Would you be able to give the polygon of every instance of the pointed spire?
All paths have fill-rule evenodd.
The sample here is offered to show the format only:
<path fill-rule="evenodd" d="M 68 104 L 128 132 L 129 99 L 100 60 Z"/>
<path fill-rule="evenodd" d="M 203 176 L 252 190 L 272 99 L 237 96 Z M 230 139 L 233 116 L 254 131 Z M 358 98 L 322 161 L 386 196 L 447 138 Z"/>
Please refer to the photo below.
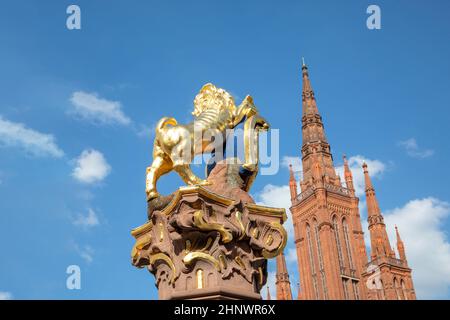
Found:
<path fill-rule="evenodd" d="M 290 282 L 284 254 L 284 251 L 276 257 L 277 267 L 276 278 L 277 300 L 292 300 L 292 296 Z"/>
<path fill-rule="evenodd" d="M 339 179 L 333 164 L 333 159 L 330 146 L 327 140 L 321 116 L 318 110 L 314 94 L 309 77 L 308 68 L 305 63 L 302 67 L 302 116 L 302 151 L 303 174 L 301 186 L 303 192 L 305 188 L 312 187 L 313 181 L 313 171 L 315 158 L 320 162 L 321 174 L 324 178 L 326 182 L 337 186 L 341 186 Z M 313 157 L 318 154 L 320 157 Z"/>
<path fill-rule="evenodd" d="M 298 281 L 297 283 L 297 300 L 304 300 L 301 289 L 300 283 Z"/>
<path fill-rule="evenodd" d="M 362 167 L 364 171 L 365 183 L 365 189 L 366 193 L 369 192 L 373 192 L 374 194 L 374 189 L 371 180 L 368 170 L 368 166 L 367 166 L 366 162 L 363 162 Z"/>
<path fill-rule="evenodd" d="M 366 195 L 367 205 L 368 214 L 369 218 L 372 216 L 380 216 L 380 212 L 377 199 L 376 198 L 375 191 L 373 187 L 366 162 L 363 162 L 362 166 L 364 174 L 365 184 L 365 191 Z"/>
<path fill-rule="evenodd" d="M 315 99 L 314 94 L 311 83 L 309 77 L 308 68 L 306 64 L 304 62 L 304 58 L 302 58 L 302 75 L 303 81 L 302 94 L 303 110 L 303 114 L 318 114 L 318 110 Z"/>
<path fill-rule="evenodd" d="M 292 164 L 289 164 L 289 169 L 290 175 L 289 184 L 291 197 L 291 201 L 295 199 L 297 196 L 297 183 L 294 174 Z"/>
<path fill-rule="evenodd" d="M 266 287 L 267 291 L 267 295 L 266 300 L 271 300 L 270 289 L 268 284 Z"/>
<path fill-rule="evenodd" d="M 354 193 L 355 190 L 354 189 L 353 178 L 351 170 L 350 170 L 346 156 L 347 155 L 343 155 L 344 165 L 344 175 L 346 183 L 347 189 Z"/>
<path fill-rule="evenodd" d="M 407 261 L 406 257 L 404 244 L 401 238 L 396 224 L 395 226 L 397 242 L 397 248 L 399 255 L 400 260 L 405 261 L 403 262 L 407 263 Z"/>
<path fill-rule="evenodd" d="M 378 201 L 376 197 L 374 188 L 368 171 L 368 165 L 364 162 L 362 166 L 364 171 L 365 181 L 365 188 L 368 217 L 369 228 L 371 241 L 371 255 L 372 259 L 383 256 L 395 257 L 395 253 L 391 248 L 388 236 L 387 237 L 386 227 L 384 223 L 384 219 L 379 208 Z"/>
<path fill-rule="evenodd" d="M 395 225 L 395 229 L 396 233 L 397 242 L 402 242 L 398 229 L 397 225 Z"/>
<path fill-rule="evenodd" d="M 372 183 L 368 170 L 368 165 L 364 161 L 362 167 L 364 171 L 365 185 L 365 189 L 367 204 L 368 216 L 380 216 L 382 220 L 383 218 L 381 212 L 379 208 L 378 201 L 376 197 L 375 190 Z"/>

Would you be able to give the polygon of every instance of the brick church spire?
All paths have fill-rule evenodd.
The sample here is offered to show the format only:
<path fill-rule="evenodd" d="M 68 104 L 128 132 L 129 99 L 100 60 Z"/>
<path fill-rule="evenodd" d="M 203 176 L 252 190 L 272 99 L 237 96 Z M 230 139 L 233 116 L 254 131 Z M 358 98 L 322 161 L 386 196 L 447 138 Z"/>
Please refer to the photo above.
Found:
<path fill-rule="evenodd" d="M 301 289 L 300 283 L 297 283 L 297 300 L 305 300 L 304 296 Z"/>
<path fill-rule="evenodd" d="M 309 76 L 308 68 L 303 60 L 302 67 L 302 78 L 303 82 L 302 89 L 302 138 L 303 136 L 302 147 L 303 179 L 301 183 L 302 192 L 313 184 L 313 166 L 321 168 L 320 174 L 325 180 L 324 182 L 336 185 L 340 185 L 339 178 L 335 171 L 330 147 L 325 134 L 324 127 L 321 116 L 318 109 L 314 93 Z M 317 162 L 321 163 L 317 166 Z"/>
<path fill-rule="evenodd" d="M 366 164 L 364 166 L 369 226 L 372 250 L 372 258 L 368 261 L 359 208 L 359 199 L 355 193 L 355 182 L 347 160 L 344 155 L 344 168 L 345 188 L 341 183 L 340 179 L 336 172 L 330 147 L 324 131 L 324 127 L 309 76 L 308 68 L 303 60 L 301 71 L 302 77 L 302 145 L 301 149 L 302 173 L 300 180 L 300 190 L 298 190 L 293 171 L 290 166 L 289 190 L 290 189 L 292 219 L 294 230 L 293 236 L 298 260 L 298 272 L 301 287 L 298 288 L 298 299 L 312 300 L 325 299 L 416 299 L 411 274 L 411 269 L 407 266 L 403 243 L 398 235 L 397 247 L 401 259 L 395 258 L 395 252 L 390 246 L 385 226 Z M 278 299 L 292 299 L 289 279 L 283 254 L 277 257 L 277 267 L 276 282 Z"/>
<path fill-rule="evenodd" d="M 381 213 L 375 193 L 375 190 L 372 184 L 371 179 L 369 175 L 368 168 L 367 164 L 364 162 L 362 166 L 364 171 L 365 183 L 365 189 L 367 206 L 368 216 L 369 229 L 371 241 L 371 258 L 374 259 L 385 256 L 392 257 L 396 257 L 391 247 L 384 222 L 384 219 Z"/>
<path fill-rule="evenodd" d="M 290 175 L 289 184 L 291 199 L 291 201 L 297 197 L 297 183 L 294 174 L 293 169 L 291 164 L 289 164 L 289 169 Z"/>
<path fill-rule="evenodd" d="M 266 300 L 271 300 L 270 289 L 268 284 L 266 288 L 267 290 L 267 296 Z"/>
<path fill-rule="evenodd" d="M 355 191 L 353 182 L 353 178 L 351 170 L 350 170 L 346 156 L 344 154 L 343 158 L 344 162 L 344 177 L 346 182 L 346 186 L 348 190 L 352 192 L 354 194 Z"/>
<path fill-rule="evenodd" d="M 309 77 L 308 68 L 305 63 L 303 58 L 302 60 L 302 74 L 303 82 L 302 95 L 303 111 L 303 115 L 308 114 L 315 114 L 319 115 L 319 114 L 314 94 L 311 83 Z"/>
<path fill-rule="evenodd" d="M 395 226 L 397 242 L 397 248 L 399 255 L 400 260 L 405 261 L 403 262 L 407 263 L 407 261 L 406 257 L 404 244 L 400 236 L 397 226 Z"/>
<path fill-rule="evenodd" d="M 292 295 L 290 283 L 289 276 L 286 264 L 284 253 L 282 253 L 276 257 L 277 264 L 276 283 L 277 300 L 292 300 Z"/>

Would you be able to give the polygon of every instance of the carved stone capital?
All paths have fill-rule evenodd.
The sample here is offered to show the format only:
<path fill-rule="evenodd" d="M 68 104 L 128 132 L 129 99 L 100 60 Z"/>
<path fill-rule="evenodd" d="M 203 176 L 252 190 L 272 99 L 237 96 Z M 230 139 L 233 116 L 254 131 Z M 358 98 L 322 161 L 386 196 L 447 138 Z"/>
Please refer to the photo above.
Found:
<path fill-rule="evenodd" d="M 282 225 L 286 218 L 285 210 L 266 207 L 219 195 L 202 187 L 181 187 L 174 195 L 169 204 L 162 210 L 157 210 L 152 213 L 151 218 L 147 223 L 133 230 L 132 235 L 137 239 L 132 251 L 132 264 L 139 268 L 146 267 L 155 277 L 160 299 L 203 299 L 207 298 L 250 299 L 260 299 L 260 290 L 267 280 L 267 259 L 275 257 L 284 249 L 288 236 Z"/>

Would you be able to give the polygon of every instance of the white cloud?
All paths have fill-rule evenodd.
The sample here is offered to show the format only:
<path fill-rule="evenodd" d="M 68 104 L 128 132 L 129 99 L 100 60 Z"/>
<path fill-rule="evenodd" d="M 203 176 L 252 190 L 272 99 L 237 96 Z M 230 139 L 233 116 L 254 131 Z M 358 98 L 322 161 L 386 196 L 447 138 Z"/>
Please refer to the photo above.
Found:
<path fill-rule="evenodd" d="M 433 198 L 411 200 L 402 207 L 386 211 L 384 215 L 391 243 L 394 247 L 396 242 L 394 225 L 397 225 L 406 248 L 406 253 L 409 265 L 413 270 L 413 279 L 418 299 L 447 298 L 450 293 L 450 242 L 446 235 L 445 225 L 449 223 L 450 211 L 450 204 Z M 285 252 L 286 260 L 290 274 L 292 288 L 295 289 L 295 277 L 297 276 L 295 247 L 292 241 L 293 229 L 290 211 L 290 195 L 288 185 L 278 186 L 269 184 L 265 186 L 261 192 L 257 193 L 255 199 L 260 203 L 268 206 L 285 208 L 288 215 L 288 220 L 284 225 L 290 235 Z M 379 177 L 386 171 L 387 165 L 381 161 L 368 159 L 360 155 L 349 157 L 349 166 L 352 171 L 356 192 L 358 196 L 364 195 L 364 175 L 361 167 L 364 160 L 368 165 L 370 174 L 373 179 Z M 269 272 L 268 285 L 269 283 L 272 299 L 276 298 L 275 272 Z M 366 244 L 370 245 L 370 239 L 366 220 L 362 218 L 362 221 Z M 286 157 L 282 160 L 284 166 L 294 162 L 295 158 Z M 343 165 L 336 168 L 343 181 Z M 365 201 L 360 201 L 360 212 L 364 211 Z"/>
<path fill-rule="evenodd" d="M 282 186 L 278 186 L 270 184 L 264 186 L 262 191 L 256 194 L 256 199 L 257 203 L 266 206 L 278 208 L 285 208 L 288 219 L 283 225 L 286 229 L 289 235 L 293 235 L 293 226 L 290 211 L 289 209 L 291 205 L 290 196 L 290 191 L 288 185 Z"/>
<path fill-rule="evenodd" d="M 277 296 L 276 292 L 277 290 L 276 285 L 276 264 L 273 264 L 275 268 L 272 269 L 275 271 L 269 271 L 267 280 L 266 285 L 262 288 L 261 293 L 263 299 L 267 300 L 267 285 L 269 288 L 270 293 L 271 297 L 271 300 L 276 300 Z M 295 266 L 292 266 L 294 267 L 290 269 L 288 264 L 288 269 L 289 277 L 291 288 L 291 292 L 293 300 L 296 300 L 298 296 L 298 288 L 297 283 L 296 270 L 297 260 L 295 260 Z"/>
<path fill-rule="evenodd" d="M 302 162 L 300 157 L 294 156 L 284 156 L 282 159 L 282 166 L 288 168 L 289 168 L 289 165 L 292 165 L 293 169 L 293 171 L 297 173 L 302 171 Z"/>
<path fill-rule="evenodd" d="M 81 154 L 76 160 L 76 166 L 72 172 L 72 176 L 77 180 L 84 183 L 92 183 L 101 181 L 110 173 L 111 169 L 110 165 L 107 162 L 102 153 L 96 150 L 90 149 L 88 150 L 84 150 Z"/>
<path fill-rule="evenodd" d="M 379 160 L 375 160 L 369 159 L 361 155 L 357 155 L 349 158 L 348 163 L 353 175 L 353 179 L 356 195 L 360 196 L 364 195 L 364 176 L 362 166 L 363 162 L 367 163 L 369 171 L 371 178 L 376 178 L 380 177 L 382 173 L 386 170 L 387 166 L 386 164 Z M 283 167 L 288 168 L 291 163 L 294 171 L 296 175 L 297 183 L 301 179 L 302 165 L 301 158 L 294 156 L 284 156 L 281 163 Z M 341 181 L 344 183 L 345 181 L 343 172 L 344 172 L 343 164 L 339 166 L 336 166 L 336 170 L 337 174 L 341 177 Z"/>
<path fill-rule="evenodd" d="M 278 208 L 282 208 L 286 209 L 287 219 L 283 225 L 288 234 L 288 240 L 284 250 L 288 270 L 290 277 L 291 287 L 295 293 L 297 290 L 296 284 L 298 280 L 297 269 L 297 258 L 294 241 L 294 231 L 290 209 L 291 204 L 289 186 L 278 186 L 269 184 L 264 187 L 263 190 L 256 194 L 255 198 L 258 204 Z M 270 290 L 272 299 L 276 299 L 275 273 L 276 269 L 276 265 L 274 263 L 273 268 L 274 272 L 268 272 L 268 283 Z M 264 288 L 263 294 L 266 298 L 266 288 Z M 293 292 L 293 297 L 296 298 L 296 296 Z"/>
<path fill-rule="evenodd" d="M 272 207 L 285 208 L 288 219 L 283 225 L 288 233 L 288 241 L 285 250 L 285 256 L 290 277 L 291 287 L 293 294 L 293 298 L 297 298 L 297 281 L 298 283 L 297 256 L 294 241 L 294 232 L 291 214 L 289 209 L 291 205 L 289 187 L 287 181 L 285 185 L 279 186 L 270 184 L 266 185 L 255 197 L 257 203 Z M 349 166 L 352 171 L 356 192 L 359 197 L 364 193 L 364 177 L 362 167 L 364 161 L 368 164 L 371 177 L 378 177 L 386 170 L 386 166 L 382 161 L 368 159 L 363 156 L 358 155 L 349 158 Z M 282 160 L 282 166 L 288 168 L 289 164 L 293 165 L 294 171 L 299 172 L 302 170 L 301 161 L 300 157 L 293 157 L 285 156 Z M 276 299 L 275 272 L 269 272 L 269 276 L 268 283 L 270 288 L 272 299 Z M 343 165 L 336 168 L 338 174 L 340 174 L 343 182 Z M 361 200 L 361 208 L 366 204 Z M 263 294 L 265 297 L 265 290 Z"/>
<path fill-rule="evenodd" d="M 267 300 L 267 285 L 269 288 L 270 293 L 271 297 L 271 300 L 276 300 L 277 295 L 276 294 L 276 284 L 275 286 L 276 278 L 276 273 L 274 272 L 269 271 L 267 280 L 266 285 L 262 288 L 261 292 L 264 299 L 265 300 Z"/>
<path fill-rule="evenodd" d="M 353 178 L 353 182 L 355 190 L 356 196 L 360 197 L 364 194 L 365 186 L 364 175 L 362 165 L 364 162 L 368 165 L 368 169 L 371 179 L 380 177 L 387 167 L 386 164 L 379 160 L 372 160 L 360 155 L 349 157 L 348 161 L 349 167 L 352 172 Z M 336 171 L 339 175 L 343 184 L 345 185 L 344 170 L 343 165 L 336 167 Z"/>
<path fill-rule="evenodd" d="M 105 124 L 112 124 L 129 125 L 132 121 L 127 117 L 122 110 L 122 104 L 118 101 L 112 101 L 101 98 L 95 93 L 88 93 L 81 91 L 77 91 L 72 94 L 70 101 L 72 104 L 73 108 L 71 112 L 86 120 L 92 121 L 96 123 Z"/>
<path fill-rule="evenodd" d="M 434 150 L 430 149 L 425 149 L 423 150 L 419 147 L 415 138 L 411 138 L 404 141 L 400 141 L 398 144 L 405 149 L 408 155 L 414 158 L 416 158 L 423 159 L 431 156 L 434 154 Z"/>
<path fill-rule="evenodd" d="M 450 292 L 450 243 L 444 226 L 449 223 L 450 209 L 450 204 L 439 200 L 435 198 L 430 197 L 428 198 L 411 200 L 402 207 L 387 211 L 384 215 L 390 238 L 393 242 L 391 244 L 395 245 L 395 234 L 394 225 L 398 226 L 400 234 L 405 245 L 407 259 L 409 265 L 413 271 L 413 279 L 418 299 L 447 299 Z"/>
<path fill-rule="evenodd" d="M 285 249 L 285 257 L 287 264 L 293 263 L 297 263 L 297 254 L 296 249 L 292 247 L 293 248 L 288 248 L 287 253 Z"/>
<path fill-rule="evenodd" d="M 97 215 L 95 211 L 90 208 L 89 207 L 88 212 L 86 215 L 80 214 L 78 214 L 76 218 L 73 220 L 73 224 L 77 226 L 79 226 L 86 229 L 92 227 L 99 225 L 99 220 Z"/>
<path fill-rule="evenodd" d="M 94 250 L 89 246 L 85 246 L 79 253 L 82 258 L 88 263 L 91 263 L 93 260 Z"/>
<path fill-rule="evenodd" d="M 140 124 L 142 125 L 139 125 L 139 128 L 135 129 L 137 136 L 141 137 L 142 138 L 150 138 L 154 136 L 155 132 L 155 124 L 149 126 Z"/>
<path fill-rule="evenodd" d="M 10 292 L 6 292 L 0 291 L 0 300 L 12 300 L 13 298 L 12 294 Z"/>
<path fill-rule="evenodd" d="M 73 243 L 75 251 L 76 251 L 85 262 L 89 264 L 93 262 L 94 256 L 94 250 L 91 246 L 87 245 L 85 245 L 82 249 L 78 244 L 74 243 Z"/>
<path fill-rule="evenodd" d="M 21 148 L 33 155 L 38 156 L 49 156 L 57 158 L 64 156 L 64 153 L 56 144 L 54 136 L 50 134 L 45 134 L 26 127 L 24 124 L 10 121 L 5 119 L 0 115 L 0 144 L 3 144 L 7 146 L 13 146 Z"/>

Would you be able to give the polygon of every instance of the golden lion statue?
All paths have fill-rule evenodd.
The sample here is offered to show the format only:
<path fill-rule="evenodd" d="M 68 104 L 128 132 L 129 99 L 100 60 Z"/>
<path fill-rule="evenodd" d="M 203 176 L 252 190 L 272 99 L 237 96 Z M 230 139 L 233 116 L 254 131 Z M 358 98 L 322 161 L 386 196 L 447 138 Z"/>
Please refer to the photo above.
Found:
<path fill-rule="evenodd" d="M 153 163 L 147 168 L 146 185 L 147 201 L 159 197 L 156 186 L 158 179 L 163 175 L 173 170 L 177 172 L 187 185 L 207 185 L 206 181 L 196 176 L 189 167 L 195 155 L 212 152 L 214 148 L 209 137 L 214 136 L 220 136 L 226 142 L 227 131 L 234 128 L 244 120 L 244 138 L 245 160 L 243 167 L 247 170 L 254 172 L 258 170 L 258 130 L 269 130 L 269 125 L 264 118 L 260 117 L 251 97 L 247 96 L 238 107 L 235 105 L 233 97 L 226 91 L 208 83 L 202 87 L 194 100 L 194 121 L 186 125 L 179 125 L 174 118 L 166 117 L 162 118 L 156 126 L 156 133 L 153 150 Z"/>

